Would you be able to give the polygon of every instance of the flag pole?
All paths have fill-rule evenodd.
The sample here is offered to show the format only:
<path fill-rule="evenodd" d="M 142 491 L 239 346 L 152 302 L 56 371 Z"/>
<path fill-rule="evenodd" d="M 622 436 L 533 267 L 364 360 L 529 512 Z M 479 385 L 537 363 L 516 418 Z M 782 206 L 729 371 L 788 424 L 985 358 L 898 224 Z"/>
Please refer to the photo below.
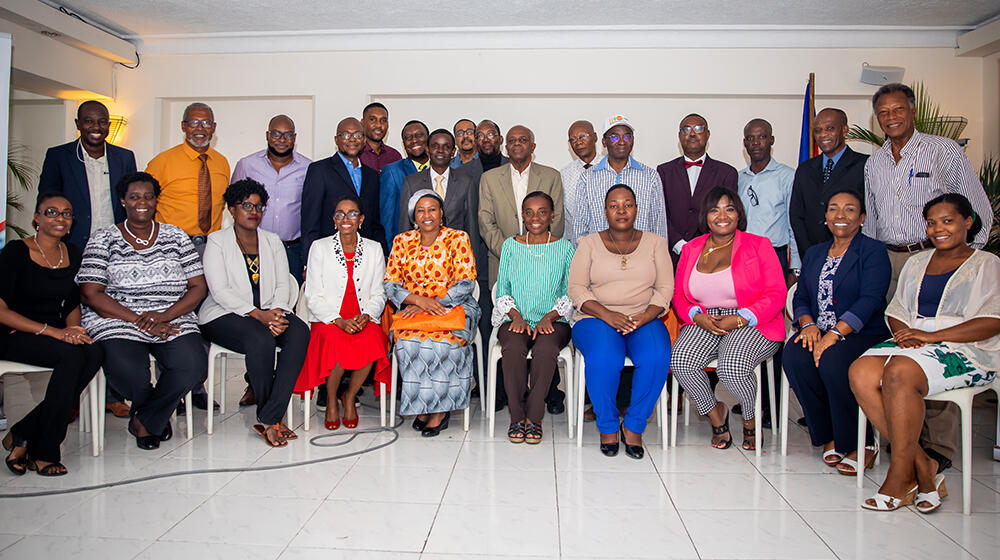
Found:
<path fill-rule="evenodd" d="M 815 108 L 815 99 L 816 95 L 815 84 L 815 73 L 809 73 L 809 89 L 810 93 L 809 100 L 809 148 L 810 156 L 813 157 L 817 154 L 817 147 L 812 133 L 816 111 Z"/>

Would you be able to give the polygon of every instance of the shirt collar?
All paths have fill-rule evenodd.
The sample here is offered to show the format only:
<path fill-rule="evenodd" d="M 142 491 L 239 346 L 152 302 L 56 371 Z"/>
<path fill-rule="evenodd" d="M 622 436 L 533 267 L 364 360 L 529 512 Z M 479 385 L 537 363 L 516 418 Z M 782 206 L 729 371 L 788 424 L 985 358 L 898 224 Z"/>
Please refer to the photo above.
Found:
<path fill-rule="evenodd" d="M 193 148 L 185 141 L 181 145 L 184 153 L 192 160 L 198 159 L 201 153 L 197 151 Z M 208 159 L 213 159 L 214 154 L 214 150 L 210 147 L 203 153 L 208 155 Z"/>
<path fill-rule="evenodd" d="M 685 161 L 688 162 L 695 162 L 700 161 L 704 163 L 705 159 L 706 161 L 707 154 L 708 153 L 704 154 L 700 157 L 700 158 L 696 160 L 688 158 L 686 155 L 683 156 Z"/>
<path fill-rule="evenodd" d="M 751 171 L 750 165 L 748 165 L 744 168 L 740 170 L 740 174 L 741 173 L 752 176 L 756 175 L 760 175 L 768 171 L 772 171 L 776 170 L 777 166 L 780 165 L 772 156 L 767 165 L 759 173 L 755 174 Z"/>
<path fill-rule="evenodd" d="M 519 172 L 512 164 L 509 163 L 512 177 L 523 177 L 529 175 L 532 165 L 529 161 L 529 164 L 523 172 Z"/>
<path fill-rule="evenodd" d="M 435 171 L 433 167 L 428 166 L 428 168 L 432 182 L 438 176 L 443 176 L 445 183 L 447 183 L 450 175 L 450 167 L 445 169 L 444 173 L 439 174 Z"/>
<path fill-rule="evenodd" d="M 355 168 L 352 162 L 347 158 L 342 153 L 338 151 L 337 154 L 340 158 L 349 171 L 360 171 L 361 163 L 359 159 L 359 165 Z"/>
<path fill-rule="evenodd" d="M 914 130 L 913 134 L 905 146 L 900 151 L 901 156 L 907 155 L 911 152 L 916 150 L 918 145 L 922 142 L 924 134 L 916 130 Z M 892 144 L 891 140 L 887 138 L 881 149 L 882 150 L 891 156 L 892 154 Z"/>
<path fill-rule="evenodd" d="M 611 171 L 615 171 L 607 164 L 608 158 L 607 154 L 601 158 L 600 162 L 593 166 L 593 169 L 597 170 L 610 169 Z M 627 168 L 638 169 L 642 168 L 641 164 L 635 160 L 632 156 L 629 156 L 628 162 L 623 170 Z"/>
<path fill-rule="evenodd" d="M 847 148 L 846 143 L 837 154 L 829 158 L 826 154 L 822 154 L 822 163 L 824 168 L 826 166 L 828 161 L 832 159 L 834 167 L 838 164 L 840 159 L 846 151 Z"/>
<path fill-rule="evenodd" d="M 417 162 L 409 157 L 405 159 L 410 162 L 411 166 L 412 164 L 414 168 L 418 173 L 424 169 L 429 168 L 429 164 L 430 160 L 429 159 L 422 164 Z"/>

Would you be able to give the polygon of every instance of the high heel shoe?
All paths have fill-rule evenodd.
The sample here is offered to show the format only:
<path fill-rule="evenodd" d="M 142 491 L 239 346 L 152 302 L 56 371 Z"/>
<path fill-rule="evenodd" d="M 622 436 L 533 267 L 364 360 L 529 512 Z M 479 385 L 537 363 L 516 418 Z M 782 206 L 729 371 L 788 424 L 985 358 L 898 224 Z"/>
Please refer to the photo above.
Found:
<path fill-rule="evenodd" d="M 134 428 L 135 415 L 129 420 L 127 427 L 128 433 L 135 437 L 136 441 L 137 447 L 144 450 L 152 450 L 158 448 L 161 440 L 159 436 L 155 435 L 139 436 Z"/>
<path fill-rule="evenodd" d="M 339 428 L 341 423 L 340 416 L 340 410 L 337 411 L 336 419 L 331 421 L 324 419 L 324 425 L 327 430 L 331 431 L 335 430 Z M 329 402 L 328 407 L 329 409 Z"/>
<path fill-rule="evenodd" d="M 928 514 L 934 512 L 941 506 L 943 498 L 947 497 L 948 493 L 945 484 L 945 478 L 943 474 L 937 474 L 935 477 L 935 490 L 928 492 L 918 492 L 914 500 L 916 510 L 923 514 Z M 919 506 L 923 502 L 930 504 L 929 506 Z"/>
<path fill-rule="evenodd" d="M 861 508 L 876 511 L 893 511 L 900 508 L 914 503 L 914 498 L 917 492 L 918 487 L 916 485 L 901 498 L 894 497 L 876 492 L 870 499 L 874 501 L 874 505 L 869 504 L 867 500 L 861 502 Z"/>
<path fill-rule="evenodd" d="M 359 416 L 355 416 L 355 418 L 351 419 L 343 418 L 343 423 L 344 427 L 349 429 L 353 429 L 357 427 L 359 422 Z M 346 409 L 345 401 L 342 395 L 340 399 L 341 403 L 341 410 Z"/>
<path fill-rule="evenodd" d="M 621 425 L 619 433 L 621 441 L 624 445 L 626 455 L 636 460 L 642 459 L 644 455 L 644 449 L 642 445 L 631 445 L 627 443 L 624 431 L 624 425 Z"/>

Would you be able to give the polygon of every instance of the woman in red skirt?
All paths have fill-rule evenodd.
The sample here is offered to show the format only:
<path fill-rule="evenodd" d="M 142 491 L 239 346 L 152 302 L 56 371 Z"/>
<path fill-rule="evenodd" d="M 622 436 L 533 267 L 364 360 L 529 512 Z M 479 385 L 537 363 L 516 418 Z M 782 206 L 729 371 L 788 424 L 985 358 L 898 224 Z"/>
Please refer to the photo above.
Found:
<path fill-rule="evenodd" d="M 360 236 L 358 231 L 365 218 L 360 199 L 352 194 L 340 199 L 336 205 L 333 218 L 337 233 L 314 242 L 309 251 L 304 295 L 311 326 L 311 335 L 307 356 L 295 387 L 295 392 L 300 394 L 326 382 L 327 400 L 325 427 L 329 430 L 339 429 L 342 412 L 344 427 L 355 428 L 358 424 L 358 415 L 355 404 L 355 396 L 374 365 L 376 382 L 390 383 L 390 364 L 387 354 L 387 340 L 378 322 L 386 302 L 382 282 L 385 271 L 385 259 L 380 243 Z M 350 371 L 350 385 L 338 407 L 337 392 L 342 376 Z"/>

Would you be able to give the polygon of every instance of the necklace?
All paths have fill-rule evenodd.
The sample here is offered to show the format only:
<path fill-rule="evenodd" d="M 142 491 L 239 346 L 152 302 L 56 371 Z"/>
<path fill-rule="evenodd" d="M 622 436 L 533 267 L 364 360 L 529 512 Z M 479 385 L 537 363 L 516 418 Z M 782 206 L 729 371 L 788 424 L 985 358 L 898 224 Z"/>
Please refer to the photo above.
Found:
<path fill-rule="evenodd" d="M 252 257 L 245 254 L 244 256 L 247 263 L 248 270 L 251 274 L 251 280 L 255 285 L 259 283 L 259 255 Z"/>
<path fill-rule="evenodd" d="M 702 257 L 708 257 L 712 253 L 716 251 L 726 247 L 730 245 L 734 242 L 735 236 L 731 239 L 725 244 L 713 247 L 707 247 L 706 243 L 706 248 L 704 253 L 703 253 Z"/>
<path fill-rule="evenodd" d="M 35 243 L 38 250 L 42 258 L 48 267 L 52 269 L 56 269 L 60 267 L 64 262 L 64 254 L 62 246 L 62 243 L 58 243 L 59 253 L 60 257 L 58 262 L 56 265 L 52 265 L 44 253 L 40 245 L 37 240 L 37 236 L 33 236 L 32 238 Z"/>
<path fill-rule="evenodd" d="M 538 258 L 542 258 L 547 250 L 548 245 L 551 240 L 551 232 L 548 232 L 547 240 L 544 245 L 542 252 L 540 254 L 536 254 L 531 251 L 529 241 L 530 233 L 526 233 L 525 243 L 528 248 L 528 252 L 530 256 Z"/>
<path fill-rule="evenodd" d="M 621 270 L 627 270 L 628 260 L 628 254 L 623 253 L 618 246 L 617 243 L 609 231 L 608 233 L 608 237 L 612 242 L 621 259 Z M 633 230 L 632 236 L 629 242 L 630 246 L 634 241 L 637 230 Z"/>
<path fill-rule="evenodd" d="M 145 239 L 139 238 L 136 234 L 131 231 L 128 225 L 128 220 L 126 219 L 123 224 L 124 228 L 129 235 L 132 236 L 136 243 L 144 246 L 148 246 L 156 230 L 156 226 L 154 221 L 154 226 L 151 228 L 149 236 Z"/>

